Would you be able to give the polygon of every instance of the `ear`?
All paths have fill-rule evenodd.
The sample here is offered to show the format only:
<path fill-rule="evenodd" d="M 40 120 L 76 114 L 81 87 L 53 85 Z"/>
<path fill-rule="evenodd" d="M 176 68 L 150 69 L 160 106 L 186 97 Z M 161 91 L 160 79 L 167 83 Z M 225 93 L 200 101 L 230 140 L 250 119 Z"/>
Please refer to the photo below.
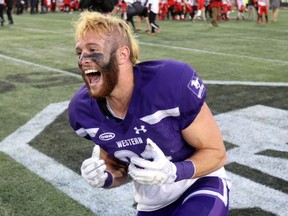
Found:
<path fill-rule="evenodd" d="M 130 56 L 130 49 L 126 46 L 122 46 L 124 47 L 119 48 L 117 52 L 118 64 L 121 65 L 127 62 L 128 60 L 129 62 Z"/>

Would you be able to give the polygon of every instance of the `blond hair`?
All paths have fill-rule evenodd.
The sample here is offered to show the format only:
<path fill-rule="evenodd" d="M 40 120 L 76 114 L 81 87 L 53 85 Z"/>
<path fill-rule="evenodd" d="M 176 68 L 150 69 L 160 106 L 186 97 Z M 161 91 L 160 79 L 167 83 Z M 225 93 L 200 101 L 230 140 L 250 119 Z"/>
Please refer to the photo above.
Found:
<path fill-rule="evenodd" d="M 128 46 L 130 50 L 130 59 L 134 66 L 139 62 L 139 48 L 137 40 L 136 40 L 130 27 L 125 21 L 112 15 L 106 15 L 96 12 L 85 11 L 80 14 L 80 18 L 74 23 L 75 41 L 81 38 L 85 38 L 87 31 L 93 31 L 98 37 L 104 34 L 110 36 L 114 34 L 118 41 L 120 46 Z"/>

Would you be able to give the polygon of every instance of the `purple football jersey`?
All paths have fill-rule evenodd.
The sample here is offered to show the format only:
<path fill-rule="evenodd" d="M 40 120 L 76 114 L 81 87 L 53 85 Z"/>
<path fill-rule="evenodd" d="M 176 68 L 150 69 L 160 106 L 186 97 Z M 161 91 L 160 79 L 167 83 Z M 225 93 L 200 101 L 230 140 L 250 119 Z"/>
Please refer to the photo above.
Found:
<path fill-rule="evenodd" d="M 96 100 L 89 95 L 88 89 L 84 85 L 75 95 L 69 105 L 69 120 L 72 127 L 80 137 L 84 137 L 91 140 L 105 150 L 110 156 L 115 157 L 129 163 L 131 156 L 139 155 L 144 151 L 146 143 L 146 139 L 149 138 L 155 142 L 164 153 L 172 162 L 183 161 L 193 153 L 194 149 L 184 141 L 181 135 L 181 131 L 187 127 L 193 122 L 200 110 L 204 102 L 206 95 L 206 88 L 194 69 L 187 64 L 182 62 L 171 60 L 157 60 L 142 62 L 134 67 L 135 87 L 128 111 L 123 121 L 119 122 L 113 121 L 103 114 Z"/>

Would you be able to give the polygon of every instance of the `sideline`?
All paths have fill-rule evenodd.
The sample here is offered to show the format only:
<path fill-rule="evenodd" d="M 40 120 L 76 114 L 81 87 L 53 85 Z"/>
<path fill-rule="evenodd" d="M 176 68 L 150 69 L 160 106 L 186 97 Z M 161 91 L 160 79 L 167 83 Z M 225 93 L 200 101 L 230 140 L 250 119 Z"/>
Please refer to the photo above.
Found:
<path fill-rule="evenodd" d="M 229 26 L 221 25 L 221 28 L 225 28 L 234 29 L 237 31 L 248 30 L 259 31 L 263 32 L 268 31 L 278 33 L 284 33 L 288 32 L 288 30 L 284 29 L 263 28 L 259 27 L 261 26 L 253 27 L 241 26 L 237 26 L 235 22 L 235 26 Z M 60 19 L 62 18 L 61 16 L 65 17 L 68 15 L 66 14 L 58 14 L 59 19 L 49 19 L 49 22 L 56 22 L 67 23 L 67 20 L 65 19 Z M 37 17 L 38 20 L 42 20 L 43 22 L 47 22 L 47 15 L 51 17 L 52 14 L 46 14 L 46 15 L 41 17 Z M 205 26 L 210 27 L 210 23 L 208 22 L 204 23 L 202 22 L 198 22 L 197 25 Z M 74 18 L 76 21 L 78 18 L 74 16 L 74 14 L 72 15 L 73 16 L 69 15 L 71 19 L 70 21 L 73 22 Z M 28 16 L 21 16 L 21 19 L 27 19 L 28 21 L 32 18 Z M 20 28 L 24 29 L 26 27 L 15 26 L 16 28 Z M 186 23 L 189 24 L 193 25 L 188 19 Z M 286 16 L 286 13 L 284 13 L 280 16 Z M 237 19 L 233 17 L 232 20 L 232 21 Z M 77 14 L 77 11 L 75 14 L 76 15 L 78 16 L 80 13 Z M 175 21 L 176 26 L 177 25 L 177 21 Z M 271 38 L 267 38 L 268 41 Z M 254 21 L 250 22 L 253 23 Z M 255 23 L 256 25 L 256 20 Z"/>
<path fill-rule="evenodd" d="M 223 85 L 240 85 L 257 86 L 261 86 L 288 87 L 288 83 L 282 82 L 259 82 L 239 81 L 231 81 L 211 80 L 204 80 L 202 81 L 206 84 Z M 81 75 L 72 73 L 68 71 L 63 70 L 54 68 L 39 64 L 15 58 L 5 55 L 0 54 L 0 58 L 2 58 L 10 61 L 19 63 L 33 66 L 39 68 L 51 71 L 56 72 L 70 76 L 76 77 L 82 79 Z M 194 49 L 192 50 L 199 52 L 205 52 L 203 51 Z M 174 48 L 180 49 L 180 47 L 172 47 L 172 48 L 176 49 Z M 288 61 L 284 61 L 284 63 L 288 63 Z M 219 55 L 221 54 L 219 53 L 215 53 Z M 151 44 L 149 45 L 153 45 L 155 44 Z M 161 45 L 159 46 L 163 46 L 165 45 Z M 182 49 L 186 49 L 188 48 L 184 48 Z"/>

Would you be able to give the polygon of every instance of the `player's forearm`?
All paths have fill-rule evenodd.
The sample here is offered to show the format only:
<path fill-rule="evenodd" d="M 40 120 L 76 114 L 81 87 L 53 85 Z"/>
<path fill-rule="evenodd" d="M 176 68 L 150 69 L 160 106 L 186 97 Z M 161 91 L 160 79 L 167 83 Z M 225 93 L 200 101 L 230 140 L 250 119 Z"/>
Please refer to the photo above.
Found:
<path fill-rule="evenodd" d="M 227 161 L 226 153 L 225 150 L 215 149 L 200 149 L 202 150 L 198 150 L 187 160 L 189 160 L 193 161 L 195 168 L 195 173 L 193 177 L 194 178 L 196 178 L 207 175 L 219 169 L 225 165 Z"/>
<path fill-rule="evenodd" d="M 219 128 L 208 106 L 204 103 L 201 110 L 196 118 L 192 124 L 181 132 L 187 143 L 195 149 L 195 153 L 189 158 L 194 164 L 196 172 L 193 177 L 200 177 L 208 174 L 212 172 L 217 170 L 225 165 L 226 161 L 226 151 L 220 129 Z"/>

